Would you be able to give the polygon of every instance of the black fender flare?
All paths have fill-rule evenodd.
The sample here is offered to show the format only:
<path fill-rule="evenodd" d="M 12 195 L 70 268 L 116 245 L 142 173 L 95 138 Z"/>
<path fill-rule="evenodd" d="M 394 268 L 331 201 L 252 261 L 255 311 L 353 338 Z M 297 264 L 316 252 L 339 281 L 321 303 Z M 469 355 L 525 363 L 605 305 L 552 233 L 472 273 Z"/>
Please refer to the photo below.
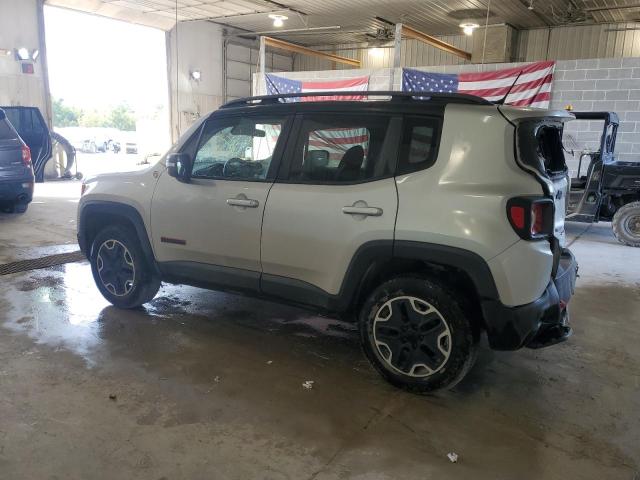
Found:
<path fill-rule="evenodd" d="M 91 245 L 89 244 L 87 226 L 89 215 L 93 216 L 102 214 L 112 216 L 122 217 L 132 224 L 140 241 L 141 247 L 145 255 L 146 260 L 157 270 L 157 265 L 147 230 L 141 215 L 135 207 L 129 205 L 116 202 L 94 200 L 83 203 L 79 214 L 78 233 L 78 243 L 82 252 L 89 258 Z"/>
<path fill-rule="evenodd" d="M 493 276 L 486 261 L 476 253 L 460 248 L 424 242 L 399 240 L 370 241 L 359 247 L 352 259 L 346 272 L 339 294 L 334 297 L 332 307 L 337 311 L 343 312 L 349 310 L 362 293 L 362 289 L 367 283 L 368 279 L 377 274 L 379 267 L 395 260 L 409 260 L 456 269 L 467 275 L 471 281 L 480 301 L 488 300 L 499 301 L 499 296 Z"/>

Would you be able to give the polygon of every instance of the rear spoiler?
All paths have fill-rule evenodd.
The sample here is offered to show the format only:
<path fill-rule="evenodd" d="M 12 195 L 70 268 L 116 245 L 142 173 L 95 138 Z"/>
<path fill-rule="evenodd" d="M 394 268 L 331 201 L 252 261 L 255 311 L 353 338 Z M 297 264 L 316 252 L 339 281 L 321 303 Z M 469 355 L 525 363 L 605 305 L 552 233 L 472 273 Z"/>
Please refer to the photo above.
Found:
<path fill-rule="evenodd" d="M 574 120 L 576 117 L 571 113 L 565 110 L 547 110 L 538 108 L 524 107 L 517 107 L 501 105 L 497 108 L 503 116 L 511 123 L 526 120 L 543 119 L 543 118 L 556 120 L 563 123 L 569 121 Z"/>

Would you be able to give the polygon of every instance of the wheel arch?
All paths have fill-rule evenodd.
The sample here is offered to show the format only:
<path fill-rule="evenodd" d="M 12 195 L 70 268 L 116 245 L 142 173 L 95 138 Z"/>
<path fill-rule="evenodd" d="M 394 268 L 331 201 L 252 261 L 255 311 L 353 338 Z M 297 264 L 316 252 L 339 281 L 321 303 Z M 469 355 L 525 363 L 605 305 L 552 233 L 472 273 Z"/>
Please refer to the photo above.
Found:
<path fill-rule="evenodd" d="M 482 313 L 482 300 L 499 300 L 498 292 L 490 270 L 485 260 L 475 253 L 459 248 L 421 242 L 405 241 L 388 242 L 392 245 L 372 241 L 373 245 L 366 244 L 357 251 L 347 272 L 341 297 L 345 311 L 354 313 L 361 307 L 369 293 L 376 287 L 389 279 L 402 274 L 416 274 L 425 275 L 441 283 L 460 294 L 464 300 L 463 303 L 476 327 L 486 328 L 486 323 Z"/>
<path fill-rule="evenodd" d="M 82 205 L 79 217 L 78 232 L 78 241 L 81 251 L 89 258 L 91 254 L 91 245 L 95 237 L 104 226 L 117 224 L 124 225 L 133 229 L 140 241 L 140 245 L 147 261 L 151 265 L 157 270 L 154 253 L 150 242 L 148 233 L 141 215 L 136 208 L 129 205 L 105 201 L 89 201 Z"/>

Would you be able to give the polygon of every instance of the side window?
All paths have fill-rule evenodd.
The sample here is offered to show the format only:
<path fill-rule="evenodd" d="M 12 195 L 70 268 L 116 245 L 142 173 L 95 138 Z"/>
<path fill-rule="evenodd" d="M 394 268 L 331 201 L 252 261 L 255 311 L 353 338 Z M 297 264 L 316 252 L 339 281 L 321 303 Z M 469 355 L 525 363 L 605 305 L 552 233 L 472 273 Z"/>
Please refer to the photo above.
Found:
<path fill-rule="evenodd" d="M 242 180 L 264 180 L 268 173 L 277 143 L 285 123 L 285 118 L 253 118 L 240 117 L 231 119 L 210 119 L 205 125 L 200 138 L 199 146 L 195 155 L 192 173 L 192 178 L 212 178 Z"/>
<path fill-rule="evenodd" d="M 299 140 L 294 153 L 289 173 L 289 181 L 303 183 L 338 184 L 370 181 L 390 175 L 392 164 L 384 153 L 384 146 L 391 131 L 389 128 L 390 116 L 378 115 L 360 116 L 341 114 L 307 114 L 302 121 Z"/>
<path fill-rule="evenodd" d="M 431 167 L 435 162 L 437 155 L 440 133 L 440 122 L 437 118 L 419 117 L 405 117 L 403 131 L 403 135 L 397 174 L 406 174 Z"/>

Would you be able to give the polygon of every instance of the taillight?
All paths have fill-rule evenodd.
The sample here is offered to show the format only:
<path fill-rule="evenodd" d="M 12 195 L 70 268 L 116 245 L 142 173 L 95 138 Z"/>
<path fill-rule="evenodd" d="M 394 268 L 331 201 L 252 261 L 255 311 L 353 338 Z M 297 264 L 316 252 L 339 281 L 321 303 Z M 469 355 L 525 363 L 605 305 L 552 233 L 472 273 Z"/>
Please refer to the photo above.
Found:
<path fill-rule="evenodd" d="M 27 146 L 22 146 L 22 158 L 23 164 L 27 167 L 31 166 L 31 155 L 30 148 Z"/>
<path fill-rule="evenodd" d="M 518 197 L 510 199 L 507 203 L 507 216 L 510 223 L 515 232 L 522 238 L 526 240 L 532 240 L 546 238 L 553 234 L 554 220 L 554 204 L 551 199 L 538 197 Z"/>

